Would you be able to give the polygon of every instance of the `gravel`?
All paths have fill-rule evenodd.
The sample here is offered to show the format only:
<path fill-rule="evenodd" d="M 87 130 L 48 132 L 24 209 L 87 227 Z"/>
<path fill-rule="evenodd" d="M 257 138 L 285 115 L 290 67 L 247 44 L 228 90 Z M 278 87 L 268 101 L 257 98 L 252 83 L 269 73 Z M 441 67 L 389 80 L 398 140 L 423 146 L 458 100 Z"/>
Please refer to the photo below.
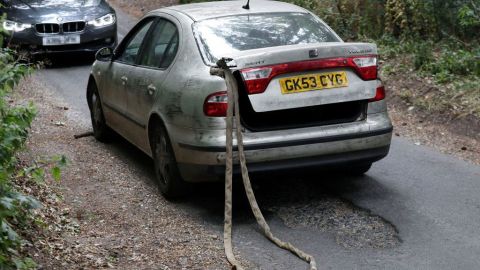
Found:
<path fill-rule="evenodd" d="M 262 208 L 279 217 L 285 225 L 293 229 L 306 229 L 317 232 L 327 232 L 333 234 L 337 243 L 344 248 L 351 249 L 371 248 L 378 249 L 392 248 L 398 246 L 401 242 L 397 230 L 393 224 L 381 217 L 367 210 L 354 205 L 338 195 L 338 181 L 345 182 L 345 187 L 361 183 L 362 177 L 354 178 L 330 174 L 323 174 L 324 179 L 319 180 L 318 174 L 312 175 L 307 174 L 297 177 L 286 177 L 287 180 L 282 180 L 284 177 L 273 180 L 268 179 L 258 181 L 257 195 L 261 201 Z M 284 181 L 293 182 L 296 185 L 290 185 Z M 336 184 L 326 179 L 335 179 Z"/>
<path fill-rule="evenodd" d="M 301 202 L 284 207 L 280 207 L 276 209 L 277 214 L 288 227 L 296 229 L 299 228 L 308 228 L 323 232 L 329 232 L 334 234 L 338 244 L 346 248 L 358 249 L 361 248 L 391 248 L 400 244 L 398 233 L 393 225 L 380 217 L 369 213 L 337 198 L 327 197 L 319 201 Z"/>
<path fill-rule="evenodd" d="M 39 243 L 44 240 L 34 239 L 32 256 L 46 269 L 94 269 L 104 268 L 127 269 L 225 269 L 229 267 L 224 257 L 222 239 L 216 235 L 220 232 L 211 231 L 202 225 L 202 221 L 191 216 L 173 203 L 164 200 L 153 183 L 153 178 L 148 158 L 137 151 L 133 153 L 146 161 L 145 169 L 132 166 L 128 161 L 115 153 L 116 147 L 99 143 L 91 137 L 75 140 L 74 135 L 90 131 L 89 122 L 78 117 L 78 113 L 59 98 L 54 97 L 50 91 L 34 76 L 22 83 L 17 92 L 17 98 L 25 102 L 34 101 L 39 111 L 33 125 L 25 156 L 30 159 L 61 154 L 66 155 L 69 160 L 69 166 L 65 169 L 60 183 L 49 182 L 56 190 L 60 191 L 58 205 L 48 206 L 55 212 L 66 209 L 63 214 L 73 226 L 57 229 L 55 235 L 47 231 L 43 233 L 50 234 L 48 243 Z M 119 140 L 118 144 L 127 144 Z M 126 145 L 127 150 L 133 148 Z"/>

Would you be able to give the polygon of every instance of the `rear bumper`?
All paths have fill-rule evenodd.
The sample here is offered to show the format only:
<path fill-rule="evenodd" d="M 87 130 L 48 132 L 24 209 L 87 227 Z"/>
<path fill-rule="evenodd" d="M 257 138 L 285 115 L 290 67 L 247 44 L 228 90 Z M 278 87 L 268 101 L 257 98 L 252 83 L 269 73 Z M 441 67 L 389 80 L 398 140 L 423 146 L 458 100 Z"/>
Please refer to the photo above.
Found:
<path fill-rule="evenodd" d="M 104 47 L 115 47 L 117 40 L 117 26 L 115 25 L 99 28 L 91 28 L 87 27 L 82 33 L 71 33 L 76 35 L 80 35 L 80 44 L 52 46 L 43 46 L 43 37 L 47 37 L 49 35 L 39 34 L 32 28 L 21 32 L 16 32 L 5 38 L 5 43 L 9 47 L 21 50 L 25 50 L 33 54 L 53 53 L 72 52 L 95 52 Z"/>
<path fill-rule="evenodd" d="M 279 172 L 287 170 L 291 170 L 315 168 L 330 169 L 345 167 L 351 165 L 355 165 L 375 162 L 387 156 L 391 145 L 387 145 L 382 147 L 371 149 L 335 154 L 325 155 L 310 157 L 254 163 L 248 163 L 247 165 L 249 172 L 253 173 L 274 171 Z M 207 165 L 185 164 L 179 163 L 179 168 L 184 179 L 189 182 L 202 182 L 220 180 L 225 176 L 225 165 Z M 240 168 L 237 163 L 233 168 L 233 174 L 237 175 L 241 174 Z"/>
<path fill-rule="evenodd" d="M 369 114 L 367 120 L 353 123 L 298 129 L 294 130 L 250 133 L 244 133 L 244 145 L 248 166 L 251 171 L 263 171 L 309 167 L 326 167 L 373 162 L 379 160 L 387 155 L 391 141 L 393 128 L 387 113 Z M 172 139 L 176 157 L 183 178 L 189 182 L 196 182 L 211 181 L 216 176 L 224 174 L 225 154 L 225 131 L 204 131 L 200 134 L 170 128 L 169 133 Z M 234 164 L 238 164 L 238 157 L 234 154 Z M 194 134 L 183 138 L 184 134 Z"/>

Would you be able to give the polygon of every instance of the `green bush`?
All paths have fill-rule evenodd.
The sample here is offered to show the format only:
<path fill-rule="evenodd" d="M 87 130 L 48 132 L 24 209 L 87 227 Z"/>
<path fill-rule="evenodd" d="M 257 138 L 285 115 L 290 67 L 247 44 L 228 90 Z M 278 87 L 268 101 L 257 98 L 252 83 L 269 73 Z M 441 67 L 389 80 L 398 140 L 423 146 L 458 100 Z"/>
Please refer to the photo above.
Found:
<path fill-rule="evenodd" d="M 314 12 L 328 24 L 345 40 L 356 40 L 366 38 L 378 38 L 383 35 L 384 21 L 384 11 L 385 7 L 383 1 L 371 1 L 359 0 L 355 1 L 345 0 L 286 0 L 286 1 L 300 6 Z"/>
<path fill-rule="evenodd" d="M 403 39 L 429 38 L 438 40 L 454 36 L 466 41 L 477 41 L 480 37 L 480 0 L 474 0 L 349 0 L 285 0 L 313 11 L 323 19 L 341 36 L 346 40 L 357 40 L 365 37 L 377 39 L 385 35 Z"/>
<path fill-rule="evenodd" d="M 425 43 L 420 43 L 415 47 L 414 52 L 414 65 L 416 70 L 420 69 L 424 66 L 429 65 L 433 60 L 434 59 L 433 54 L 431 48 L 432 48 L 432 44 L 428 42 L 423 42 Z"/>
<path fill-rule="evenodd" d="M 22 257 L 18 251 L 21 242 L 20 238 L 15 230 L 15 227 L 22 226 L 27 219 L 28 210 L 39 206 L 35 199 L 17 192 L 12 185 L 12 179 L 13 175 L 16 171 L 17 162 L 15 156 L 17 152 L 22 148 L 28 135 L 28 130 L 35 115 L 35 110 L 32 104 L 24 106 L 16 106 L 10 105 L 8 101 L 9 95 L 19 80 L 31 72 L 32 67 L 16 62 L 12 51 L 2 49 L 0 52 L 0 269 L 6 269 L 15 268 L 20 269 L 33 267 L 34 263 L 31 259 Z"/>
<path fill-rule="evenodd" d="M 469 42 L 477 42 L 480 38 L 480 0 L 351 0 L 283 0 L 311 10 L 324 20 L 345 40 L 357 40 L 366 38 L 377 39 L 387 35 L 402 39 L 433 39 L 438 40 L 453 36 Z M 181 4 L 196 2 L 201 2 L 206 0 L 180 0 Z"/>
<path fill-rule="evenodd" d="M 19 165 L 16 156 L 23 148 L 28 136 L 31 124 L 36 114 L 36 110 L 32 103 L 21 105 L 16 105 L 11 98 L 12 93 L 18 82 L 33 71 L 37 66 L 30 64 L 24 64 L 14 51 L 5 48 L 1 48 L 4 31 L 0 25 L 0 269 L 32 269 L 36 267 L 35 262 L 23 253 L 22 248 L 23 240 L 20 232 L 32 230 L 36 220 L 31 210 L 42 206 L 35 198 L 23 194 L 16 189 L 15 184 L 18 177 L 37 184 L 43 183 L 48 170 L 51 177 L 58 181 L 60 177 L 60 168 L 66 165 L 66 158 L 61 156 L 46 160 L 35 161 L 33 165 Z"/>
<path fill-rule="evenodd" d="M 435 76 L 440 83 L 452 81 L 459 76 L 475 76 L 480 77 L 480 48 L 476 48 L 476 50 L 470 51 L 459 49 L 461 50 L 453 50 L 446 48 L 439 53 L 439 55 L 436 60 L 426 63 L 419 68 L 420 70 L 425 71 Z"/>

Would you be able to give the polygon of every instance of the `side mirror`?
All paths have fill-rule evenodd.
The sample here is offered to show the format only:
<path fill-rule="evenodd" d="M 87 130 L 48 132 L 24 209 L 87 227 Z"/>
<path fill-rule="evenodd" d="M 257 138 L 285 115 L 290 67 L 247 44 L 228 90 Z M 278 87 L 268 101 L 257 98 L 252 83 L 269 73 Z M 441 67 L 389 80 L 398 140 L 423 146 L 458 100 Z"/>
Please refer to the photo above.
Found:
<path fill-rule="evenodd" d="M 96 52 L 95 59 L 98 61 L 108 62 L 112 60 L 114 55 L 112 48 L 108 47 L 105 47 Z"/>

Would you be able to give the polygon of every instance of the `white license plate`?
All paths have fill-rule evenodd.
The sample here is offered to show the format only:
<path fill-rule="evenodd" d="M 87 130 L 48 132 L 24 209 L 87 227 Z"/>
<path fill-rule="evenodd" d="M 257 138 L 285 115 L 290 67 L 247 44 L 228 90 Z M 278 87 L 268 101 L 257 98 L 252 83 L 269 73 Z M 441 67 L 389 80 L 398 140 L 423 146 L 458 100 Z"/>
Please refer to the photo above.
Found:
<path fill-rule="evenodd" d="M 80 44 L 80 35 L 58 35 L 60 36 L 43 37 L 43 45 L 46 46 L 66 45 L 69 44 Z"/>

